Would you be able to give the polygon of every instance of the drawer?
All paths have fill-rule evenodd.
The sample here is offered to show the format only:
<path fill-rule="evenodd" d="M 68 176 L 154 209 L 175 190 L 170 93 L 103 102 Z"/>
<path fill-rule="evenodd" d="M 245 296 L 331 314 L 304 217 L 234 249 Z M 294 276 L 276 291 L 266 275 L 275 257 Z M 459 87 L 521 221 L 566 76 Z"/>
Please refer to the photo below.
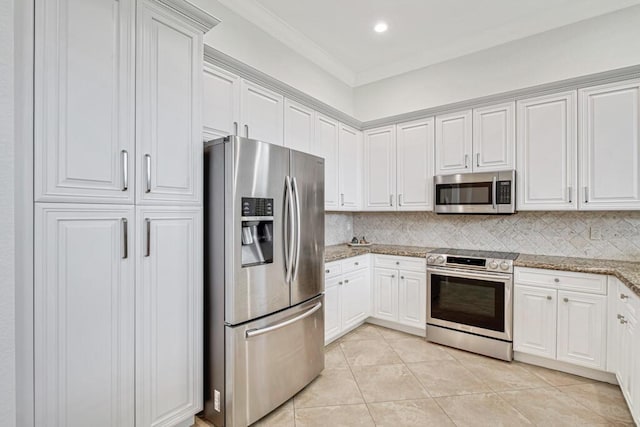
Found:
<path fill-rule="evenodd" d="M 336 276 L 341 274 L 342 272 L 342 266 L 341 261 L 332 261 L 334 262 L 325 263 L 325 278 L 328 278 Z"/>
<path fill-rule="evenodd" d="M 520 284 L 581 292 L 592 293 L 606 295 L 607 291 L 607 275 L 583 273 L 530 268 L 516 267 L 514 274 L 515 283 Z"/>
<path fill-rule="evenodd" d="M 640 310 L 640 298 L 627 287 L 623 282 L 618 279 L 615 279 L 617 283 L 617 289 L 613 290 L 615 292 L 615 298 L 618 304 L 618 307 L 626 307 L 627 311 L 637 318 Z"/>
<path fill-rule="evenodd" d="M 370 262 L 370 258 L 368 254 L 362 255 L 346 259 L 341 261 L 341 265 L 342 273 L 347 273 L 349 272 L 366 268 L 369 268 Z"/>
<path fill-rule="evenodd" d="M 342 284 L 342 278 L 339 274 L 338 276 L 328 277 L 325 278 L 325 290 L 339 285 Z"/>
<path fill-rule="evenodd" d="M 375 267 L 384 268 L 398 269 L 422 272 L 426 272 L 426 259 L 421 257 L 406 257 L 376 254 L 374 260 Z"/>

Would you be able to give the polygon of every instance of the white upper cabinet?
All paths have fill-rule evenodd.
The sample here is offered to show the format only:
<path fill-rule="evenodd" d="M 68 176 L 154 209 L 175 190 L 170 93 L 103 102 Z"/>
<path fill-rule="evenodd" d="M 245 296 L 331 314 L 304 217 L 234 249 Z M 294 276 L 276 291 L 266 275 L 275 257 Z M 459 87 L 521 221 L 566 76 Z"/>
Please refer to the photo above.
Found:
<path fill-rule="evenodd" d="M 436 165 L 435 175 L 442 175 L 471 172 L 472 170 L 472 110 L 437 116 L 435 122 L 435 149 Z"/>
<path fill-rule="evenodd" d="M 134 226 L 133 206 L 37 203 L 35 211 L 35 231 L 36 241 L 34 279 L 34 354 L 35 426 L 41 426 L 97 427 L 134 426 L 134 304 L 135 298 L 133 234 Z"/>
<path fill-rule="evenodd" d="M 244 79 L 243 78 L 241 88 L 241 108 L 242 128 L 240 131 L 240 135 L 254 139 L 278 145 L 283 145 L 284 119 L 284 98 L 283 96 Z"/>
<path fill-rule="evenodd" d="M 316 115 L 315 136 L 315 141 L 313 153 L 325 159 L 325 210 L 338 210 L 340 202 L 339 173 L 339 123 L 336 121 L 319 113 Z"/>
<path fill-rule="evenodd" d="M 549 95 L 518 101 L 517 106 L 517 194 L 518 210 L 575 210 L 577 206 L 577 128 L 576 91 L 565 92 L 565 93 Z"/>
<path fill-rule="evenodd" d="M 315 111 L 291 100 L 285 98 L 284 111 L 284 145 L 289 148 L 308 153 L 311 153 L 314 141 Z"/>
<path fill-rule="evenodd" d="M 35 23 L 34 154 L 34 196 L 36 201 L 52 201 L 133 204 L 134 198 L 134 115 L 134 47 L 135 0 L 37 0 Z"/>
<path fill-rule="evenodd" d="M 364 169 L 365 173 L 364 210 L 389 211 L 396 211 L 396 130 L 395 125 L 364 131 Z"/>
<path fill-rule="evenodd" d="M 202 409 L 203 346 L 202 233 L 202 210 L 198 208 L 148 207 L 139 207 L 136 213 L 137 232 L 136 243 L 137 259 L 136 274 L 137 278 L 136 299 L 136 426 L 172 426 L 190 418 Z"/>
<path fill-rule="evenodd" d="M 339 124 L 339 131 L 339 210 L 357 210 L 361 209 L 362 203 L 362 165 L 363 151 L 362 132 L 343 124 Z"/>
<path fill-rule="evenodd" d="M 239 130 L 240 112 L 240 77 L 205 62 L 204 67 L 203 92 L 203 139 L 206 141 L 230 135 L 238 134 Z"/>
<path fill-rule="evenodd" d="M 398 210 L 410 211 L 417 210 L 431 210 L 433 206 L 433 198 L 432 194 L 433 186 L 434 151 L 434 118 L 428 118 L 396 125 L 397 139 L 396 161 L 397 167 L 397 192 L 398 196 L 397 205 Z"/>
<path fill-rule="evenodd" d="M 203 52 L 202 31 L 188 24 L 176 14 L 157 3 L 149 0 L 139 0 L 137 12 L 137 43 L 138 47 L 136 77 L 137 105 L 137 136 L 136 163 L 137 204 L 167 204 L 184 203 L 199 204 L 202 200 L 202 104 Z"/>
<path fill-rule="evenodd" d="M 515 102 L 510 102 L 502 104 L 473 109 L 473 172 L 486 172 L 513 169 L 515 162 Z"/>
<path fill-rule="evenodd" d="M 579 91 L 580 105 L 580 159 L 581 173 L 580 210 L 603 210 L 636 209 L 640 208 L 640 79 L 621 82 L 582 89 Z"/>

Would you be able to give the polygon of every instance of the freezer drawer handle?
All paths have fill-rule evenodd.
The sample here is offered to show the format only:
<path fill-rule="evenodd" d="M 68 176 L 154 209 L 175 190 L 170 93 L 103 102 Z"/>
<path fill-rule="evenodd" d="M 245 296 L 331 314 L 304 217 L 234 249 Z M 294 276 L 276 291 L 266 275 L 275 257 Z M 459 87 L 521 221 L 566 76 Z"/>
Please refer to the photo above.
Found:
<path fill-rule="evenodd" d="M 246 338 L 250 338 L 274 331 L 275 330 L 285 327 L 312 315 L 322 307 L 322 302 L 320 302 L 312 308 L 304 313 L 300 315 L 280 323 L 270 326 L 264 328 L 256 329 L 251 329 L 246 331 Z"/>

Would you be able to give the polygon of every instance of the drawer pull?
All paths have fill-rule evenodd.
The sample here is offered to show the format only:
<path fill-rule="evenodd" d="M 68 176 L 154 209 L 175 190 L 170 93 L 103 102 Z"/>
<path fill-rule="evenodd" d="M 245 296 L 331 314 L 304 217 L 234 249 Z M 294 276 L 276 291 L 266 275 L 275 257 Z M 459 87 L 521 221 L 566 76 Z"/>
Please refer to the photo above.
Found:
<path fill-rule="evenodd" d="M 395 275 L 391 275 L 391 278 L 395 278 Z"/>
<path fill-rule="evenodd" d="M 396 261 L 396 265 L 400 265 L 400 262 L 398 261 Z"/>
<path fill-rule="evenodd" d="M 563 297 L 563 301 L 566 303 L 570 301 L 569 300 L 566 296 L 564 299 Z"/>
<path fill-rule="evenodd" d="M 400 279 L 404 279 L 405 277 L 404 276 L 400 276 Z"/>
<path fill-rule="evenodd" d="M 628 321 L 624 319 L 620 319 L 620 324 L 624 324 L 628 323 Z"/>
<path fill-rule="evenodd" d="M 341 285 L 344 283 L 341 281 L 337 284 Z"/>
<path fill-rule="evenodd" d="M 552 296 L 547 296 L 546 299 L 548 300 L 552 300 Z"/>
<path fill-rule="evenodd" d="M 629 296 L 622 293 L 620 295 L 620 299 L 625 300 L 623 299 L 628 299 L 629 297 Z"/>
<path fill-rule="evenodd" d="M 344 282 L 345 284 L 349 283 L 349 280 L 344 280 Z"/>
<path fill-rule="evenodd" d="M 617 319 L 621 320 L 619 319 L 624 319 L 624 316 L 620 314 L 617 314 Z"/>
<path fill-rule="evenodd" d="M 357 266 L 359 265 L 359 262 L 356 262 L 354 263 L 356 267 Z"/>
<path fill-rule="evenodd" d="M 558 278 L 554 278 L 554 282 L 557 283 L 561 282 L 560 281 L 560 279 Z"/>
<path fill-rule="evenodd" d="M 330 271 L 331 270 L 327 269 L 325 271 L 326 274 L 330 273 Z"/>

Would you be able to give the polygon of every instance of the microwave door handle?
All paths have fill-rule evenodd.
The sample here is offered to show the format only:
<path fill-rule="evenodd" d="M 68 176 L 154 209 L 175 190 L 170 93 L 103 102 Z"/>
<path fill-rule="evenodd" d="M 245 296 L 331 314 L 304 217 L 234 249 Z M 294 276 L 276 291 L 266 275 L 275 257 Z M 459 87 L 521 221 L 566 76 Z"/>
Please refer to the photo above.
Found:
<path fill-rule="evenodd" d="M 497 204 L 496 200 L 497 196 L 497 177 L 494 175 L 492 182 L 492 205 L 494 210 L 497 209 Z"/>

